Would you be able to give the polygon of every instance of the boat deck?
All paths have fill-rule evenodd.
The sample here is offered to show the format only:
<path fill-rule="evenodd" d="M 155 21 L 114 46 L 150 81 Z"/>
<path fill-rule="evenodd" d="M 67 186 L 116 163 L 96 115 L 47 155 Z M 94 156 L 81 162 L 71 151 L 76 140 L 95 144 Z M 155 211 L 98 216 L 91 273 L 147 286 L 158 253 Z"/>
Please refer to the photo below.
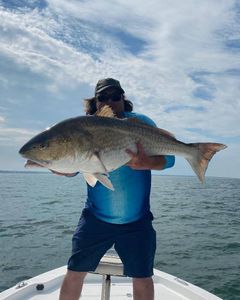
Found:
<path fill-rule="evenodd" d="M 104 256 L 99 265 L 94 273 L 88 273 L 85 279 L 81 299 L 84 300 L 95 300 L 99 299 L 108 300 L 110 299 L 115 300 L 133 299 L 131 279 L 123 275 L 123 266 L 119 258 Z M 21 282 L 15 286 L 1 293 L 0 294 L 0 300 L 58 300 L 59 298 L 60 287 L 63 279 L 66 273 L 66 266 L 63 266 L 25 281 Z M 155 290 L 155 299 L 174 300 L 223 300 L 218 297 L 192 284 L 168 274 L 155 269 L 153 278 Z"/>

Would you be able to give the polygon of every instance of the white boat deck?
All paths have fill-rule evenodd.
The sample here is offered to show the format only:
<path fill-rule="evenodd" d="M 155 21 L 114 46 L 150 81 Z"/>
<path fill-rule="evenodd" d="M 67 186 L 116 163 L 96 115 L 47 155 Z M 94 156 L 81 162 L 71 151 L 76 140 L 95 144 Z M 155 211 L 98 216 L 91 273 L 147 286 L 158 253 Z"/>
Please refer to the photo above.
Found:
<path fill-rule="evenodd" d="M 122 299 L 133 299 L 131 279 L 122 275 L 122 265 L 118 260 L 105 258 L 101 262 L 95 273 L 90 273 L 86 276 L 81 298 L 83 300 L 111 299 L 113 300 Z M 66 266 L 53 270 L 23 282 L 1 293 L 0 294 L 0 300 L 58 300 L 61 283 L 66 272 Z M 180 279 L 155 269 L 154 275 L 155 299 L 164 300 L 223 300 L 218 297 L 200 288 Z M 106 278 L 106 274 L 111 274 L 110 297 L 102 295 L 102 286 L 103 278 Z"/>

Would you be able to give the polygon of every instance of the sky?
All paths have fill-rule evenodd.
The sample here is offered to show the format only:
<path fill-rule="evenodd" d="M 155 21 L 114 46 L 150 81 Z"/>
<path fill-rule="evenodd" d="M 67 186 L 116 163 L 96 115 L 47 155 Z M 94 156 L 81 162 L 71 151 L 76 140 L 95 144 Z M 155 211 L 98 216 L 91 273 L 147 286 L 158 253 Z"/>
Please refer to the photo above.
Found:
<path fill-rule="evenodd" d="M 174 133 L 177 139 L 187 143 L 196 142 L 217 142 L 226 144 L 228 148 L 216 154 L 210 163 L 207 172 L 207 176 L 215 176 L 240 178 L 240 14 L 240 1 L 226 0 L 168 0 L 131 1 L 121 0 L 78 0 L 21 0 L 0 0 L 0 170 L 24 170 L 24 160 L 18 153 L 19 148 L 32 137 L 46 128 L 64 119 L 84 114 L 83 99 L 93 96 L 96 83 L 100 78 L 111 77 L 118 79 L 126 92 L 126 96 L 134 103 L 134 111 L 147 115 L 155 121 L 159 127 Z M 193 175 L 193 171 L 184 158 L 177 157 L 175 167 L 160 173 L 164 175 Z"/>

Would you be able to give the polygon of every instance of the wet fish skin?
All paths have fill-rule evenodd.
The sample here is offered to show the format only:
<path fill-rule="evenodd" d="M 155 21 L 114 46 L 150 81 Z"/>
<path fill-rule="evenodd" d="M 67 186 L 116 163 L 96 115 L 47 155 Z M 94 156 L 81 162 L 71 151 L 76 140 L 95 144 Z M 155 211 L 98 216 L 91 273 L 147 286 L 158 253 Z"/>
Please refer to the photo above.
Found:
<path fill-rule="evenodd" d="M 226 145 L 215 143 L 193 143 L 187 144 L 177 140 L 170 134 L 164 130 L 147 125 L 139 121 L 129 119 L 125 120 L 99 115 L 101 116 L 82 116 L 62 121 L 34 137 L 23 146 L 19 151 L 22 156 L 45 167 L 55 171 L 65 173 L 82 172 L 90 185 L 94 186 L 98 180 L 110 189 L 114 189 L 108 177 L 109 172 L 118 168 L 127 163 L 131 159 L 126 152 L 126 148 L 136 152 L 136 143 L 140 142 L 147 155 L 172 155 L 181 156 L 187 159 L 200 181 L 204 182 L 205 173 L 209 162 L 215 153 L 226 148 Z"/>

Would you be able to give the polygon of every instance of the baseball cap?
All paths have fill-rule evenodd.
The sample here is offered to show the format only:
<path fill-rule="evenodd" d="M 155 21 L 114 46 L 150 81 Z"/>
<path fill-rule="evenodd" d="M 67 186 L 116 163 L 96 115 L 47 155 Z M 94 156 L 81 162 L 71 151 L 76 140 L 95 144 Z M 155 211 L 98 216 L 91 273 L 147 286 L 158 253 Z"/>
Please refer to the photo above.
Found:
<path fill-rule="evenodd" d="M 115 79 L 111 78 L 107 78 L 103 79 L 100 79 L 97 83 L 95 90 L 95 95 L 99 93 L 108 88 L 113 87 L 117 88 L 117 89 L 121 90 L 122 93 L 126 93 L 125 92 L 122 88 L 119 81 Z"/>

